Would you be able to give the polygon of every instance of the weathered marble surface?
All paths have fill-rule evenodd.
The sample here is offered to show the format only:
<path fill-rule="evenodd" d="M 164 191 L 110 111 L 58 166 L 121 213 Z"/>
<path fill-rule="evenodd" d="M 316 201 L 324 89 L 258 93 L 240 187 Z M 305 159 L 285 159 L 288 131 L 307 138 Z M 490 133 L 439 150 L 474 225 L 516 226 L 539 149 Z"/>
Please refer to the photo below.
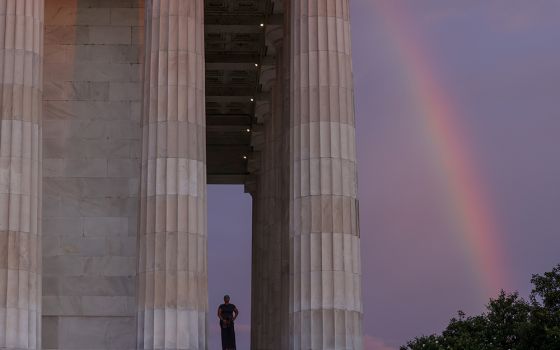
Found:
<path fill-rule="evenodd" d="M 0 0 L 0 59 L 3 67 L 14 67 L 1 73 L 0 135 L 0 349 L 206 349 L 207 274 L 203 0 L 148 0 L 145 18 L 143 0 L 47 0 L 44 12 L 41 0 Z M 262 91 L 255 101 L 256 119 L 265 123 L 253 129 L 255 154 L 248 163 L 261 166 L 254 184 L 254 210 L 253 347 L 259 349 L 361 349 L 361 291 L 354 116 L 348 5 L 347 0 L 285 0 L 287 23 L 279 32 L 265 27 L 268 54 L 276 57 L 276 68 L 262 70 Z M 268 314 L 278 314 L 278 322 L 269 322 Z"/>
<path fill-rule="evenodd" d="M 131 349 L 135 349 L 135 319 L 128 317 L 65 317 L 43 316 L 43 349 L 109 349 L 114 350 Z"/>
<path fill-rule="evenodd" d="M 142 55 L 143 3 L 139 1 L 48 0 L 45 4 L 45 74 L 43 104 L 43 234 L 43 349 L 134 349 L 136 338 L 136 284 L 137 256 L 136 248 L 138 197 L 141 147 L 140 142 Z"/>
<path fill-rule="evenodd" d="M 281 24 L 266 28 L 267 52 L 274 62 L 273 66 L 261 73 L 262 99 L 257 100 L 257 118 L 262 124 L 256 132 L 263 135 L 253 145 L 258 152 L 259 169 L 256 175 L 255 185 L 252 190 L 253 206 L 253 240 L 251 344 L 253 349 L 287 349 L 289 345 L 289 322 L 288 318 L 289 304 L 289 281 L 288 277 L 289 265 L 289 218 L 288 214 L 289 184 L 289 164 L 288 137 L 289 117 L 286 99 L 288 85 L 285 78 L 289 70 L 284 49 L 283 31 Z M 270 322 L 273 314 L 274 321 Z"/>
<path fill-rule="evenodd" d="M 146 5 L 146 33 L 145 50 L 146 64 L 144 85 L 142 174 L 139 235 L 138 310 L 137 349 L 205 349 L 207 333 L 206 312 L 208 308 L 207 275 L 206 137 L 204 50 L 204 0 L 169 1 L 163 0 L 147 0 Z"/>
<path fill-rule="evenodd" d="M 44 10 L 42 1 L 32 0 L 20 1 L 0 1 L 0 349 L 41 349 L 41 229 L 40 224 L 41 210 L 41 110 L 43 43 L 43 28 Z"/>
<path fill-rule="evenodd" d="M 292 51 L 290 144 L 291 148 L 290 247 L 290 303 L 291 349 L 362 349 L 361 328 L 362 312 L 360 274 L 360 262 L 354 114 L 350 38 L 349 5 L 347 0 L 291 0 L 291 47 Z"/>

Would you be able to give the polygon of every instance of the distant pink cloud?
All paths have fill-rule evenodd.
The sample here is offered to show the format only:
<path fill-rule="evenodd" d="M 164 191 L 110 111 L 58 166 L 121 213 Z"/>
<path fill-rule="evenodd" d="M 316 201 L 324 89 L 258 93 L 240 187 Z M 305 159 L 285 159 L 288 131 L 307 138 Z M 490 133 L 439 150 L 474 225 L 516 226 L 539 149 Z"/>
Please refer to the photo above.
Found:
<path fill-rule="evenodd" d="M 397 349 L 393 347 L 388 345 L 380 339 L 374 337 L 369 335 L 364 335 L 363 340 L 364 350 L 397 350 Z"/>

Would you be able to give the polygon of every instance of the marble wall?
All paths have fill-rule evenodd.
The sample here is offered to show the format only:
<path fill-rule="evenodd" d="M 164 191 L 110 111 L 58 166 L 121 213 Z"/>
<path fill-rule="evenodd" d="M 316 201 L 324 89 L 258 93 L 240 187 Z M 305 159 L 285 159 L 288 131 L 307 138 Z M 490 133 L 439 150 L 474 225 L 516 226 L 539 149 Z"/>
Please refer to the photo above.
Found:
<path fill-rule="evenodd" d="M 135 307 L 136 273 L 137 198 L 140 172 L 140 139 L 143 9 L 143 0 L 45 0 L 44 92 L 43 113 L 43 298 L 43 349 L 135 349 L 136 333 Z"/>

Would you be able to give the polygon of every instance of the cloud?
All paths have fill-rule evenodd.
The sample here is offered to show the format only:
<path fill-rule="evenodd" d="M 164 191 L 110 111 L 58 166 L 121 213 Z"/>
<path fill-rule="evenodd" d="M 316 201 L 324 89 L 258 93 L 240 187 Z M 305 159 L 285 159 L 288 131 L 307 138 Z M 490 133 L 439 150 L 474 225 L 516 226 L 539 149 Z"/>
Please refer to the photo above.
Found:
<path fill-rule="evenodd" d="M 397 348 L 395 348 L 386 344 L 385 342 L 378 338 L 368 335 L 364 335 L 363 340 L 364 350 L 397 350 Z"/>

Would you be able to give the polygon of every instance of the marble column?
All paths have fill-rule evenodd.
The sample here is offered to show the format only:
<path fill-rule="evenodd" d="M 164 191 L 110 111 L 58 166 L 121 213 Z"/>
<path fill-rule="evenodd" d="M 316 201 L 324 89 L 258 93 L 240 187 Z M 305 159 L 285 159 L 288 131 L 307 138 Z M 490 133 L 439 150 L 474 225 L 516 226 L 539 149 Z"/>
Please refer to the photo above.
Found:
<path fill-rule="evenodd" d="M 139 238 L 138 293 L 138 349 L 206 349 L 207 276 L 206 149 L 204 79 L 204 0 L 147 0 L 145 11 L 145 67 L 143 107 L 143 138 Z"/>
<path fill-rule="evenodd" d="M 256 178 L 256 191 L 253 197 L 254 208 L 253 251 L 253 267 L 251 349 L 263 350 L 286 349 L 288 334 L 288 258 L 288 230 L 287 209 L 289 190 L 286 173 L 288 156 L 287 145 L 284 141 L 288 125 L 283 103 L 284 96 L 282 35 L 282 26 L 277 26 L 267 30 L 267 38 L 268 54 L 275 58 L 274 73 L 261 72 L 261 76 L 271 76 L 265 81 L 261 80 L 261 85 L 268 99 L 268 111 L 262 116 L 257 108 L 257 118 L 262 120 L 263 143 L 260 158 L 260 168 Z"/>
<path fill-rule="evenodd" d="M 291 0 L 290 6 L 291 26 L 291 93 L 290 154 L 291 170 L 290 225 L 290 329 L 291 349 L 362 349 L 361 326 L 362 315 L 360 271 L 360 238 L 358 224 L 358 213 L 354 115 L 349 13 L 349 0 Z"/>
<path fill-rule="evenodd" d="M 41 349 L 41 230 L 40 226 L 41 210 L 41 107 L 44 8 L 43 0 L 0 1 L 0 206 L 0 349 Z"/>
<path fill-rule="evenodd" d="M 0 1 L 0 92 L 0 276 L 0 349 L 41 349 L 41 240 L 40 236 L 41 188 L 41 105 L 44 5 L 42 0 L 28 0 L 24 1 Z"/>
<path fill-rule="evenodd" d="M 265 235 L 262 222 L 263 218 L 264 204 L 257 191 L 261 186 L 261 180 L 259 174 L 256 174 L 250 189 L 246 188 L 246 192 L 250 193 L 252 197 L 252 254 L 251 277 L 251 349 L 257 349 L 261 343 L 259 334 L 262 334 L 262 327 L 264 323 L 264 290 L 265 286 L 264 279 L 264 271 L 263 267 L 260 263 L 263 258 L 263 246 Z"/>

